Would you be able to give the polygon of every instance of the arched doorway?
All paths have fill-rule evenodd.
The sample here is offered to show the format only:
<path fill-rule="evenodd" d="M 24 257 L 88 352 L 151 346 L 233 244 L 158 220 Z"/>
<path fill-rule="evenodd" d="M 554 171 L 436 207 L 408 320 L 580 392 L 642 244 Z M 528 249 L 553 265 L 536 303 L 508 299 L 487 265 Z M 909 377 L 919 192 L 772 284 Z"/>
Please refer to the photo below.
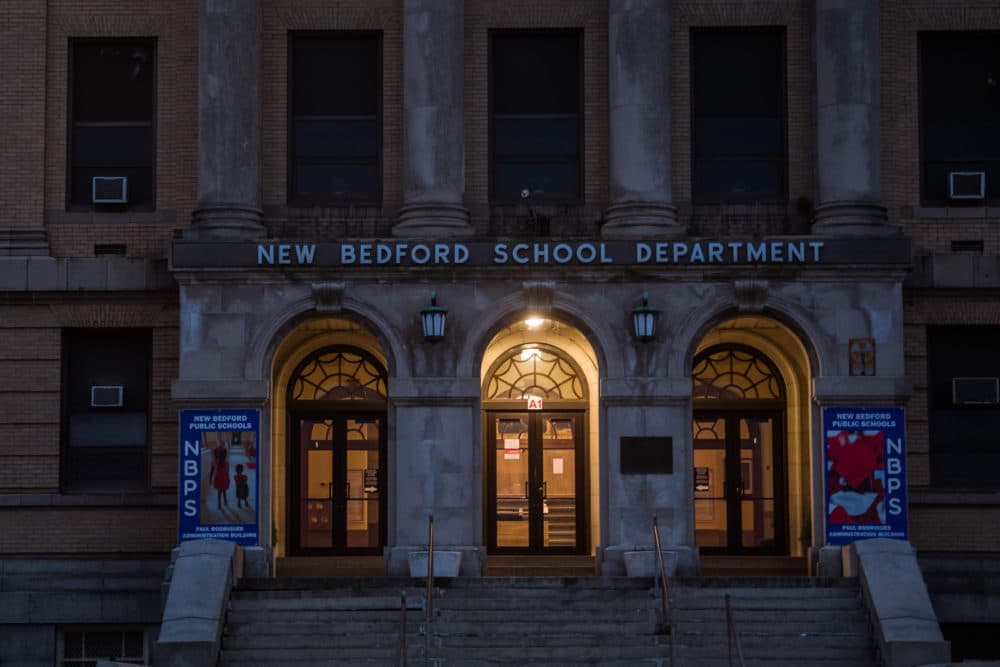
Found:
<path fill-rule="evenodd" d="M 304 359 L 292 373 L 287 392 L 288 438 L 288 487 L 290 491 L 288 549 L 289 555 L 316 555 L 380 554 L 386 543 L 387 375 L 385 367 L 368 352 L 352 346 L 336 345 L 317 350 Z"/>
<path fill-rule="evenodd" d="M 736 343 L 727 343 L 706 348 L 696 355 L 692 370 L 694 410 L 693 429 L 695 480 L 695 542 L 705 554 L 785 554 L 789 552 L 787 521 L 787 483 L 785 473 L 786 390 L 781 375 L 772 361 L 752 347 Z"/>
<path fill-rule="evenodd" d="M 486 477 L 486 540 L 489 554 L 582 554 L 588 551 L 587 483 L 588 455 L 586 446 L 588 399 L 586 377 L 574 360 L 556 347 L 539 343 L 526 343 L 509 348 L 499 356 L 484 376 L 483 394 Z"/>

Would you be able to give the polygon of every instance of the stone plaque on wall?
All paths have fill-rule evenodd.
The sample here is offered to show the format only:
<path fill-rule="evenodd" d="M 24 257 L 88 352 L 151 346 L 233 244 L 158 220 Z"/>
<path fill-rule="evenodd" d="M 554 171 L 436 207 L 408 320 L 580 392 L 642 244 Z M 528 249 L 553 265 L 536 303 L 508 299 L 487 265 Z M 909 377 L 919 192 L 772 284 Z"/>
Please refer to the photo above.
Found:
<path fill-rule="evenodd" d="M 673 454 L 671 437 L 658 437 L 647 436 L 643 437 L 620 437 L 620 470 L 622 474 L 669 474 L 673 472 Z"/>

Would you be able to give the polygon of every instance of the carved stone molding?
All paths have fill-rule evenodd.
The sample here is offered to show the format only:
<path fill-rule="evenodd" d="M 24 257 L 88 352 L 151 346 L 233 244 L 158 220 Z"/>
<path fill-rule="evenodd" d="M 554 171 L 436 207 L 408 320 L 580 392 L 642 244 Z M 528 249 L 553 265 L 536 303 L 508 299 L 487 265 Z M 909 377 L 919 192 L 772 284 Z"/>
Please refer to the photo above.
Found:
<path fill-rule="evenodd" d="M 539 282 L 524 282 L 522 292 L 525 308 L 534 314 L 545 315 L 550 313 L 552 309 L 555 291 L 555 283 L 550 281 L 543 281 Z"/>
<path fill-rule="evenodd" d="M 761 279 L 740 279 L 733 282 L 734 291 L 739 312 L 761 312 L 767 299 L 768 285 L 768 281 Z"/>
<path fill-rule="evenodd" d="M 316 311 L 323 313 L 339 313 L 343 308 L 343 298 L 345 283 L 341 282 L 322 282 L 312 284 L 312 288 Z"/>

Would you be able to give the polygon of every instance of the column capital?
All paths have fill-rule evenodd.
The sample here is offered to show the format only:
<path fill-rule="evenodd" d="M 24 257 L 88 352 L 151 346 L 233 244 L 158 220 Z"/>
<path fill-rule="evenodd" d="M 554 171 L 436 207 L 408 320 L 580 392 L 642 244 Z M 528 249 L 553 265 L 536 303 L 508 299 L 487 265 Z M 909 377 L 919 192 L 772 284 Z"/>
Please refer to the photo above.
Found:
<path fill-rule="evenodd" d="M 902 226 L 889 223 L 886 207 L 880 204 L 858 201 L 828 201 L 820 204 L 815 210 L 812 230 L 814 235 L 831 236 L 843 236 L 872 238 L 883 237 L 894 237 L 902 235 Z"/>

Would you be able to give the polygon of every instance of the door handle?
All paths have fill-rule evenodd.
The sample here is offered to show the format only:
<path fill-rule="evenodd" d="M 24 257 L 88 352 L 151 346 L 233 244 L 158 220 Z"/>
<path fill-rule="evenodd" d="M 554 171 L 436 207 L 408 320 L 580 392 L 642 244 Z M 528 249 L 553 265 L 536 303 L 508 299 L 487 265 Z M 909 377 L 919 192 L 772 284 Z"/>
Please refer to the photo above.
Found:
<path fill-rule="evenodd" d="M 345 499 L 350 499 L 351 493 L 351 485 L 349 481 L 345 483 Z"/>
<path fill-rule="evenodd" d="M 526 480 L 524 483 L 524 496 L 525 498 L 530 500 L 529 487 L 529 482 Z"/>
<path fill-rule="evenodd" d="M 540 494 L 541 492 L 541 497 L 543 500 L 547 498 L 547 481 L 543 481 L 541 486 L 539 488 Z"/>

